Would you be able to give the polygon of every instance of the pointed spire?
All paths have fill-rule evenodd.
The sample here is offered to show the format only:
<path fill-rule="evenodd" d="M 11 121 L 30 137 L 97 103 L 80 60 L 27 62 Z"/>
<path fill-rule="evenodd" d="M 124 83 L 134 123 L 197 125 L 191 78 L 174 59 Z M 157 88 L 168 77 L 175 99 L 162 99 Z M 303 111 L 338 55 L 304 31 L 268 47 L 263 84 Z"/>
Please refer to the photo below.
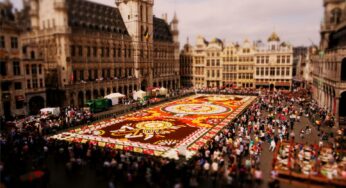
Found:
<path fill-rule="evenodd" d="M 172 22 L 174 23 L 178 23 L 178 20 L 177 15 L 175 10 L 174 13 L 174 14 Z"/>
<path fill-rule="evenodd" d="M 187 39 L 186 43 L 189 44 L 189 37 L 187 37 Z"/>

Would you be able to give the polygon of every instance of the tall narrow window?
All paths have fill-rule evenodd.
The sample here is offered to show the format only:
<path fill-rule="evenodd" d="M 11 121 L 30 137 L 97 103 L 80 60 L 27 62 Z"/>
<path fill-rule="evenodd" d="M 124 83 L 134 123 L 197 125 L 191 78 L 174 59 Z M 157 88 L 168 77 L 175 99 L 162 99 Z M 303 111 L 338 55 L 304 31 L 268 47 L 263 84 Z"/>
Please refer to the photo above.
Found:
<path fill-rule="evenodd" d="M 43 80 L 44 79 L 40 79 L 40 88 L 43 88 L 44 87 Z"/>
<path fill-rule="evenodd" d="M 80 72 L 80 80 L 84 80 L 84 71 L 82 69 Z"/>
<path fill-rule="evenodd" d="M 116 50 L 117 52 L 116 48 L 113 48 L 113 57 L 116 57 L 116 53 L 117 55 Z"/>
<path fill-rule="evenodd" d="M 146 21 L 148 24 L 149 20 L 149 10 L 147 6 L 146 8 Z"/>
<path fill-rule="evenodd" d="M 32 69 L 31 72 L 34 76 L 35 75 L 37 74 L 37 65 L 32 65 L 31 68 Z"/>
<path fill-rule="evenodd" d="M 11 48 L 13 49 L 17 49 L 18 47 L 18 38 L 16 37 L 11 37 Z"/>
<path fill-rule="evenodd" d="M 97 79 L 98 79 L 98 70 L 96 68 L 94 71 L 94 78 Z"/>
<path fill-rule="evenodd" d="M 91 81 L 92 79 L 92 70 L 89 69 L 88 72 L 88 80 Z"/>
<path fill-rule="evenodd" d="M 110 50 L 107 46 L 106 51 L 106 57 L 110 57 Z"/>
<path fill-rule="evenodd" d="M 42 65 L 39 65 L 39 74 L 42 74 Z"/>
<path fill-rule="evenodd" d="M 87 48 L 86 46 L 87 50 L 87 57 L 90 57 L 91 55 L 91 49 L 89 45 Z"/>
<path fill-rule="evenodd" d="M 71 55 L 73 58 L 76 54 L 75 50 L 75 46 L 73 45 L 71 45 Z"/>
<path fill-rule="evenodd" d="M 101 47 L 101 57 L 104 57 L 104 49 L 105 48 Z"/>
<path fill-rule="evenodd" d="M 30 68 L 28 64 L 26 66 L 26 74 L 29 75 L 30 73 Z"/>
<path fill-rule="evenodd" d="M 144 21 L 143 16 L 143 6 L 141 4 L 140 9 L 140 20 L 143 21 Z"/>
<path fill-rule="evenodd" d="M 5 48 L 5 37 L 4 36 L 0 36 L 0 48 Z"/>
<path fill-rule="evenodd" d="M 33 79 L 32 81 L 32 85 L 34 89 L 37 88 L 38 88 L 38 80 L 37 79 Z"/>
<path fill-rule="evenodd" d="M 20 75 L 20 65 L 18 61 L 14 61 L 13 64 L 13 74 L 16 75 Z"/>
<path fill-rule="evenodd" d="M 97 47 L 93 47 L 93 56 L 96 57 L 97 57 Z"/>
<path fill-rule="evenodd" d="M 31 82 L 28 78 L 27 83 L 27 89 L 31 89 Z"/>

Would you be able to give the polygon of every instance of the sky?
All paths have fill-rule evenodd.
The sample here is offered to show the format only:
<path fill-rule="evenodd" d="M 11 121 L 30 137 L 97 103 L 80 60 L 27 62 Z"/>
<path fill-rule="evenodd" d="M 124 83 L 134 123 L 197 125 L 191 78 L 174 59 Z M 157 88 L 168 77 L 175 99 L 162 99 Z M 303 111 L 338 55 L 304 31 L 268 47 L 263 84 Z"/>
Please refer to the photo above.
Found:
<path fill-rule="evenodd" d="M 320 39 L 319 32 L 320 24 L 323 17 L 323 9 L 322 0 L 154 0 L 154 14 L 158 17 L 162 17 L 162 13 L 167 13 L 170 21 L 175 11 L 179 20 L 180 40 L 182 45 L 186 43 L 187 38 L 189 38 L 190 43 L 194 44 L 196 37 L 200 35 L 209 40 L 216 37 L 226 41 L 226 43 L 237 42 L 243 42 L 246 38 L 252 41 L 259 40 L 266 41 L 269 35 L 274 31 L 280 36 L 281 40 L 286 41 L 296 46 L 305 45 L 318 44 Z M 113 6 L 115 6 L 115 0 L 89 0 Z M 11 0 L 18 9 L 22 8 L 21 0 Z"/>

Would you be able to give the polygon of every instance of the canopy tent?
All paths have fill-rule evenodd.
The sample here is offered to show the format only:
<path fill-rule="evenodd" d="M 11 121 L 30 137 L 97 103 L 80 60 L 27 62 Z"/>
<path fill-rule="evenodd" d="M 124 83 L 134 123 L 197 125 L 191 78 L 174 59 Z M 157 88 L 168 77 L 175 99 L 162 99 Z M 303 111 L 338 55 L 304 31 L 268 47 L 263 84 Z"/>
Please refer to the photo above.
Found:
<path fill-rule="evenodd" d="M 123 98 L 126 96 L 120 93 L 112 93 L 104 97 L 105 98 L 110 99 L 112 101 L 112 105 L 120 104 L 119 103 L 119 98 Z"/>
<path fill-rule="evenodd" d="M 145 91 L 141 90 L 140 90 L 136 92 L 134 92 L 133 96 L 134 100 L 141 99 L 143 99 L 146 95 L 147 97 L 147 93 Z"/>
<path fill-rule="evenodd" d="M 43 114 L 49 114 L 57 116 L 61 115 L 60 114 L 60 108 L 58 107 L 52 107 L 50 108 L 44 108 L 40 110 L 40 113 Z"/>
<path fill-rule="evenodd" d="M 168 92 L 166 88 L 162 87 L 160 89 L 160 95 L 167 95 Z"/>

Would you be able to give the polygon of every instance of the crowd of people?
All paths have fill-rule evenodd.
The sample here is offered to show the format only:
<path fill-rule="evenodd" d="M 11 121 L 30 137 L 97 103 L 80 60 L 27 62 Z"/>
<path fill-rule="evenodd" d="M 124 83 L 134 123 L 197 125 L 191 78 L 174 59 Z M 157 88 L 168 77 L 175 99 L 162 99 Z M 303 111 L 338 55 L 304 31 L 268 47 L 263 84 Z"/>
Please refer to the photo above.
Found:
<path fill-rule="evenodd" d="M 53 158 L 54 163 L 65 166 L 67 177 L 74 177 L 86 168 L 90 168 L 98 172 L 108 183 L 109 188 L 125 185 L 137 187 L 218 187 L 228 185 L 251 187 L 260 186 L 263 182 L 263 174 L 261 156 L 265 142 L 269 147 L 270 151 L 275 151 L 278 141 L 295 139 L 294 127 L 302 115 L 311 116 L 318 113 L 326 120 L 327 116 L 321 109 L 311 105 L 311 100 L 296 92 L 285 94 L 280 91 L 263 90 L 260 92 L 253 90 L 236 91 L 247 95 L 251 93 L 259 95 L 256 101 L 252 104 L 203 147 L 188 161 L 181 159 L 177 161 L 118 150 L 94 146 L 88 143 L 70 143 L 63 141 L 51 140 L 47 139 L 47 135 L 55 132 L 59 129 L 64 129 L 74 126 L 91 122 L 93 117 L 91 113 L 73 108 L 64 109 L 60 116 L 48 119 L 23 122 L 21 127 L 15 126 L 1 132 L 0 142 L 1 147 L 0 171 L 2 184 L 7 187 L 48 187 L 50 180 L 51 168 L 49 159 Z M 42 171 L 43 176 L 31 181 L 21 181 L 26 174 L 38 170 Z M 277 187 L 276 172 L 271 171 L 272 179 L 270 186 Z"/>
<path fill-rule="evenodd" d="M 244 95 L 253 95 L 257 96 L 260 92 L 259 91 L 261 90 L 250 88 L 199 88 L 194 90 L 197 93 L 209 93 L 226 94 Z"/>

